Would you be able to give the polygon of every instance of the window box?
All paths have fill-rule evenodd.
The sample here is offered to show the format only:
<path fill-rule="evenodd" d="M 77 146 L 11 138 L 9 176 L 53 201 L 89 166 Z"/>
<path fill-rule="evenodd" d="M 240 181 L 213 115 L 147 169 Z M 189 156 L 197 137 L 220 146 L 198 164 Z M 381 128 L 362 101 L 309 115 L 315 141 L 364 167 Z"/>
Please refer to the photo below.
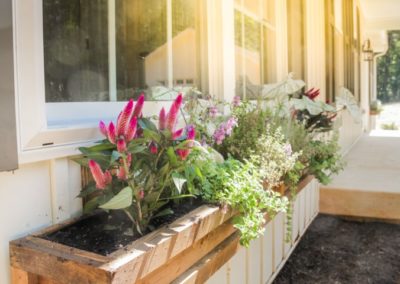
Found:
<path fill-rule="evenodd" d="M 196 276 L 196 281 L 205 281 L 234 255 L 239 248 L 239 235 L 229 221 L 234 214 L 230 211 L 225 213 L 219 207 L 204 205 L 194 210 L 170 224 L 159 229 L 106 256 L 78 249 L 43 239 L 39 236 L 56 231 L 78 220 L 77 219 L 53 226 L 37 233 L 11 242 L 10 247 L 12 278 L 12 283 L 154 283 L 171 283 L 174 279 L 178 283 L 188 275 Z M 299 184 L 298 193 L 310 186 L 315 179 L 308 177 Z M 197 271 L 192 275 L 193 270 Z"/>

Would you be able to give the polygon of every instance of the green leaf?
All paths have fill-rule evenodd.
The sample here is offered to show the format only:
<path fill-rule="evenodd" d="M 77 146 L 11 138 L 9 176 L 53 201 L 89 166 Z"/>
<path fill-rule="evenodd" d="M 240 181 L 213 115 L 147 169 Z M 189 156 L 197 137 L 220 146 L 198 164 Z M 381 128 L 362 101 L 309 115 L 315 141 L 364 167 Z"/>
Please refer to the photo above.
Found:
<path fill-rule="evenodd" d="M 175 212 L 171 209 L 169 208 L 165 208 L 167 209 L 162 210 L 153 216 L 154 218 L 156 217 L 160 217 L 173 214 Z"/>
<path fill-rule="evenodd" d="M 116 195 L 107 202 L 99 207 L 103 209 L 109 209 L 114 210 L 123 209 L 128 207 L 132 204 L 132 200 L 133 196 L 132 190 L 130 187 L 126 187 L 123 189 Z"/>
<path fill-rule="evenodd" d="M 82 189 L 80 193 L 77 197 L 78 197 L 82 198 L 87 196 L 96 191 L 97 191 L 97 189 L 95 185 L 93 184 L 91 184 L 87 186 L 83 189 Z"/>
<path fill-rule="evenodd" d="M 89 147 L 85 148 L 89 151 L 92 152 L 97 152 L 102 151 L 115 149 L 116 147 L 115 145 L 108 142 L 102 142 L 102 143 Z"/>
<path fill-rule="evenodd" d="M 170 162 L 170 163 L 174 168 L 178 163 L 177 157 L 176 155 L 173 147 L 169 147 L 167 150 L 167 154 L 169 158 Z"/>
<path fill-rule="evenodd" d="M 154 141 L 157 143 L 160 143 L 160 139 L 161 139 L 158 133 L 154 131 L 148 129 L 144 129 L 143 131 L 143 135 L 144 137 Z"/>
<path fill-rule="evenodd" d="M 82 166 L 87 167 L 88 167 L 89 159 L 85 157 L 79 157 L 81 158 L 76 158 L 70 159 L 73 161 L 77 163 Z"/>
<path fill-rule="evenodd" d="M 179 195 L 172 196 L 170 197 L 158 199 L 161 201 L 171 200 L 184 198 L 195 197 L 193 194 L 181 194 Z"/>
<path fill-rule="evenodd" d="M 182 191 L 182 188 L 183 186 L 187 181 L 188 180 L 179 174 L 175 173 L 173 173 L 172 176 L 173 181 L 179 193 L 183 192 Z"/>
<path fill-rule="evenodd" d="M 141 128 L 145 130 L 146 129 L 148 129 L 156 132 L 158 131 L 156 126 L 150 119 L 144 118 L 140 118 L 142 119 L 139 119 L 138 123 Z"/>
<path fill-rule="evenodd" d="M 135 145 L 130 145 L 128 148 L 128 150 L 129 152 L 135 154 L 133 153 L 138 153 L 142 152 L 148 148 L 149 147 L 145 145 L 141 145 L 133 144 Z"/>
<path fill-rule="evenodd" d="M 117 151 L 113 151 L 111 155 L 111 160 L 110 162 L 111 164 L 118 160 L 121 156 L 121 155 L 122 154 Z"/>
<path fill-rule="evenodd" d="M 100 201 L 100 197 L 98 196 L 97 196 L 86 202 L 84 206 L 83 211 L 84 214 L 88 214 L 95 210 L 98 206 Z"/>

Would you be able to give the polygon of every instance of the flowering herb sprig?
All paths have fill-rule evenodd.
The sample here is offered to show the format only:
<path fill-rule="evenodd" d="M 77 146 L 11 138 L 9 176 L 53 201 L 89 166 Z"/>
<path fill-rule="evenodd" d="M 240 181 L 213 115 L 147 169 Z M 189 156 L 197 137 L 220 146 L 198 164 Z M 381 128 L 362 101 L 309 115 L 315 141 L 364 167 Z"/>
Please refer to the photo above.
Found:
<path fill-rule="evenodd" d="M 193 196 L 193 181 L 202 174 L 195 169 L 196 165 L 190 158 L 190 154 L 194 146 L 194 141 L 196 133 L 194 126 L 190 125 L 183 128 L 176 129 L 180 110 L 182 103 L 182 95 L 178 95 L 168 111 L 161 109 L 158 119 L 158 128 L 152 120 L 143 117 L 142 112 L 144 101 L 144 96 L 140 96 L 136 103 L 130 99 L 119 115 L 115 125 L 112 121 L 107 125 L 103 122 L 99 122 L 99 130 L 104 136 L 104 140 L 94 146 L 80 149 L 85 156 L 77 161 L 90 169 L 94 182 L 90 184 L 82 191 L 80 196 L 89 198 L 84 211 L 88 212 L 98 207 L 107 210 L 123 210 L 133 223 L 133 230 L 142 235 L 147 230 L 150 220 L 156 216 L 172 213 L 168 205 L 170 200 Z M 195 176 L 189 174 L 195 172 Z"/>

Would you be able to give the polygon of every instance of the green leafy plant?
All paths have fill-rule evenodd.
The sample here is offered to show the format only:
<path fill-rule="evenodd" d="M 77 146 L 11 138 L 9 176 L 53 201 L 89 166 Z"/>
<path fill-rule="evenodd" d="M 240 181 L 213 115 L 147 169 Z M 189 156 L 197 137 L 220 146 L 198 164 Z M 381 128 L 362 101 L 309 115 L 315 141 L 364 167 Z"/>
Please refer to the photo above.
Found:
<path fill-rule="evenodd" d="M 233 220 L 233 224 L 241 233 L 240 241 L 242 245 L 248 246 L 250 241 L 260 236 L 264 232 L 265 214 L 272 218 L 276 213 L 286 211 L 288 201 L 285 197 L 281 198 L 278 193 L 268 190 L 264 190 L 258 168 L 250 162 L 241 162 L 232 158 L 229 158 L 221 164 L 210 164 L 204 172 L 204 178 L 201 184 L 203 191 L 203 198 L 206 200 L 219 203 L 224 207 L 229 206 L 238 213 Z"/>
<path fill-rule="evenodd" d="M 397 125 L 396 126 L 395 122 L 390 122 L 392 123 L 382 124 L 381 127 L 382 129 L 387 130 L 397 130 L 399 129 Z"/>
<path fill-rule="evenodd" d="M 107 126 L 101 121 L 99 125 L 100 131 L 106 138 L 94 146 L 80 149 L 84 156 L 76 161 L 89 168 L 95 181 L 82 190 L 80 196 L 89 199 L 84 208 L 85 212 L 89 212 L 97 208 L 107 210 L 123 210 L 132 222 L 134 232 L 142 234 L 148 229 L 149 223 L 152 218 L 172 213 L 168 205 L 173 200 L 194 196 L 195 192 L 194 185 L 195 179 L 200 178 L 201 174 L 195 162 L 189 155 L 194 144 L 195 129 L 190 125 L 185 128 L 175 129 L 177 119 L 182 101 L 182 97 L 180 94 L 172 104 L 168 114 L 163 108 L 160 113 L 158 121 L 158 127 L 150 120 L 141 116 L 145 96 L 140 97 L 136 103 L 130 100 L 119 115 L 116 125 L 112 122 Z"/>
<path fill-rule="evenodd" d="M 311 141 L 310 146 L 310 158 L 308 172 L 313 175 L 323 184 L 328 184 L 331 180 L 331 175 L 339 173 L 343 169 L 344 165 L 340 151 L 340 147 L 338 141 L 338 135 L 336 132 L 331 138 L 323 140 L 315 140 Z"/>

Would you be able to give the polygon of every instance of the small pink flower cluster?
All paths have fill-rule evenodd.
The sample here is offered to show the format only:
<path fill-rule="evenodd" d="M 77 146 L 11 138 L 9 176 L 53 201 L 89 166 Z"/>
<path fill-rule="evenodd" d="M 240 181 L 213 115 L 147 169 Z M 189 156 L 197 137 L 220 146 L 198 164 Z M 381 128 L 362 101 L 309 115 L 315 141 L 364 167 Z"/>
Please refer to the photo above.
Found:
<path fill-rule="evenodd" d="M 290 143 L 286 143 L 283 148 L 285 153 L 287 157 L 290 157 L 292 154 L 292 148 Z"/>
<path fill-rule="evenodd" d="M 220 125 L 215 131 L 213 135 L 213 138 L 216 144 L 218 145 L 222 144 L 223 141 L 226 137 L 231 135 L 233 130 L 233 128 L 237 126 L 237 121 L 235 117 L 230 117 L 227 121 L 220 124 Z"/>
<path fill-rule="evenodd" d="M 212 118 L 218 117 L 217 116 L 219 112 L 217 107 L 216 106 L 212 106 L 208 108 L 209 116 Z"/>
<path fill-rule="evenodd" d="M 232 102 L 232 104 L 234 107 L 238 107 L 241 103 L 241 100 L 239 96 L 235 96 Z"/>

